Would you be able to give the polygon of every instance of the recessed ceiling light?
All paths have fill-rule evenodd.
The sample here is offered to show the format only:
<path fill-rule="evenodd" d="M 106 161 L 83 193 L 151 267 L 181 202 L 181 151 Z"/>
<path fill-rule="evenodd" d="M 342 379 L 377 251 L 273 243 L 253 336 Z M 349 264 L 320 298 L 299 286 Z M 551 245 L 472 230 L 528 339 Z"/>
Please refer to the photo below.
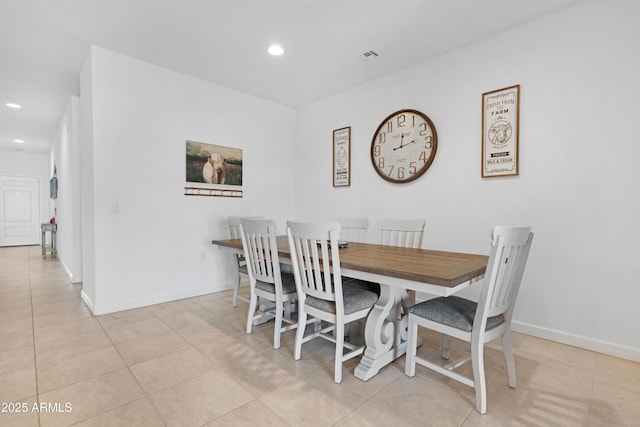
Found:
<path fill-rule="evenodd" d="M 279 45 L 275 44 L 269 47 L 268 50 L 269 53 L 274 56 L 279 56 L 283 54 L 284 53 L 284 49 Z"/>
<path fill-rule="evenodd" d="M 20 109 L 21 107 L 21 105 L 14 103 L 6 103 L 6 106 L 11 108 Z"/>
<path fill-rule="evenodd" d="M 20 144 L 24 143 L 24 140 L 18 139 L 14 139 L 15 144 L 16 143 L 20 143 Z"/>

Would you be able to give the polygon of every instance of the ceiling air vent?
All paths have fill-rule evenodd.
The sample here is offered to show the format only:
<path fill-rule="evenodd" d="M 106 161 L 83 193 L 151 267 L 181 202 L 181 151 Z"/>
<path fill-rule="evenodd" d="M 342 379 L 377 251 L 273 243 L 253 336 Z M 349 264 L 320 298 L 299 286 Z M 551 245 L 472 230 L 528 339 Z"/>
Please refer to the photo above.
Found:
<path fill-rule="evenodd" d="M 373 59 L 379 56 L 379 54 L 372 50 L 370 50 L 361 54 L 361 57 L 364 59 Z"/>

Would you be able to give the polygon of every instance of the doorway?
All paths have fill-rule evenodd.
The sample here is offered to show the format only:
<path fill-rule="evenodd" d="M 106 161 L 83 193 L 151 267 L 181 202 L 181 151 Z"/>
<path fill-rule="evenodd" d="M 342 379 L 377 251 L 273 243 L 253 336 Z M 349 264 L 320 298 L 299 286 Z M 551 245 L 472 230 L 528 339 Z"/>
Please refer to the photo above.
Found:
<path fill-rule="evenodd" d="M 40 235 L 40 181 L 39 177 L 31 177 L 9 176 L 0 175 L 0 246 L 15 246 L 40 244 L 41 240 Z"/>

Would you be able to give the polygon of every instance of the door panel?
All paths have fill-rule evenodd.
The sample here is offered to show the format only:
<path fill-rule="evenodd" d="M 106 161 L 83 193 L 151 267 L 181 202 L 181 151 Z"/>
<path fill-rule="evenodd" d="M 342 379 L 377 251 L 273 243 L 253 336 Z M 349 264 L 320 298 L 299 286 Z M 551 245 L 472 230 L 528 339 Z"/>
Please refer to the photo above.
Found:
<path fill-rule="evenodd" d="M 0 246 L 34 245 L 40 243 L 39 198 L 39 177 L 22 177 L 0 176 Z"/>

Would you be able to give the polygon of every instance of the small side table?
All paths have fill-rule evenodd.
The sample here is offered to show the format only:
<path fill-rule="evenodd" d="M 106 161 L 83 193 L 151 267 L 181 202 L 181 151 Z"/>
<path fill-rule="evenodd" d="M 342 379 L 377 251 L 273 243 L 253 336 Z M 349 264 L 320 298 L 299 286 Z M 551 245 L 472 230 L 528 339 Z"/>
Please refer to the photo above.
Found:
<path fill-rule="evenodd" d="M 57 224 L 45 223 L 41 223 L 42 239 L 42 243 L 41 241 L 42 249 L 42 255 L 46 260 L 47 251 L 51 253 L 52 257 L 57 257 L 56 240 Z M 47 248 L 46 241 L 46 232 L 51 232 L 51 245 Z"/>

